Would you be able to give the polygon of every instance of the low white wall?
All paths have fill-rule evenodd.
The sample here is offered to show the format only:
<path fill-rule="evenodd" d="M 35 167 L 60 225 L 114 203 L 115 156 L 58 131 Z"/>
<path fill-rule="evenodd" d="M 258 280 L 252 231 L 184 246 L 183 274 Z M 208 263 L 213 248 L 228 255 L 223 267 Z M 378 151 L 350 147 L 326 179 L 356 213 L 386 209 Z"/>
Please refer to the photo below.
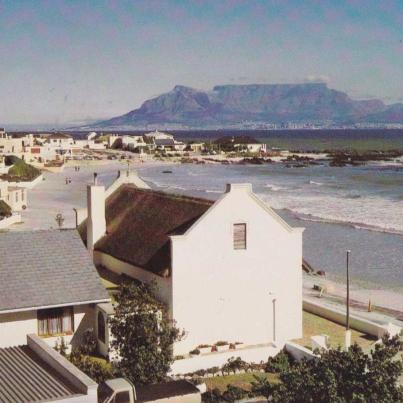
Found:
<path fill-rule="evenodd" d="M 295 360 L 299 362 L 300 361 L 304 358 L 309 360 L 314 359 L 318 359 L 321 357 L 317 355 L 316 355 L 310 350 L 304 347 L 292 342 L 289 342 L 285 343 L 285 349 Z"/>
<path fill-rule="evenodd" d="M 325 307 L 315 302 L 306 300 L 304 298 L 303 305 L 303 309 L 308 312 L 312 313 L 325 318 L 342 325 L 346 325 L 346 312 L 336 309 Z M 379 338 L 383 336 L 388 330 L 388 325 L 386 324 L 382 325 L 362 318 L 355 315 L 350 315 L 350 327 L 356 330 Z M 400 328 L 396 326 L 395 332 L 400 333 Z"/>
<path fill-rule="evenodd" d="M 175 361 L 170 368 L 173 375 L 190 373 L 202 369 L 207 369 L 215 366 L 220 367 L 228 361 L 232 357 L 239 357 L 246 362 L 251 363 L 260 363 L 261 361 L 266 362 L 268 358 L 277 355 L 281 348 L 270 345 L 258 346 L 236 350 L 231 350 L 224 352 L 219 352 L 196 356 Z"/>
<path fill-rule="evenodd" d="M 0 220 L 0 229 L 4 229 L 8 227 L 13 224 L 22 222 L 21 221 L 21 214 L 17 213 L 13 213 L 13 215 L 7 218 Z"/>
<path fill-rule="evenodd" d="M 167 307 L 171 308 L 171 278 L 164 278 L 138 267 L 132 265 L 115 258 L 105 253 L 98 251 L 94 251 L 94 263 L 97 265 L 101 265 L 113 272 L 119 274 L 125 274 L 130 277 L 148 284 L 154 281 L 156 283 L 158 290 L 157 296 L 160 301 L 167 305 Z"/>
<path fill-rule="evenodd" d="M 9 182 L 9 186 L 23 187 L 24 188 L 31 189 L 34 187 L 43 180 L 43 176 L 42 174 L 40 175 L 32 181 L 28 182 Z"/>
<path fill-rule="evenodd" d="M 27 335 L 27 343 L 29 347 L 59 375 L 70 382 L 74 386 L 82 393 L 86 395 L 84 400 L 75 400 L 78 401 L 92 402 L 97 403 L 97 384 L 90 378 L 71 363 L 65 358 L 50 347 L 39 337 L 34 334 Z"/>

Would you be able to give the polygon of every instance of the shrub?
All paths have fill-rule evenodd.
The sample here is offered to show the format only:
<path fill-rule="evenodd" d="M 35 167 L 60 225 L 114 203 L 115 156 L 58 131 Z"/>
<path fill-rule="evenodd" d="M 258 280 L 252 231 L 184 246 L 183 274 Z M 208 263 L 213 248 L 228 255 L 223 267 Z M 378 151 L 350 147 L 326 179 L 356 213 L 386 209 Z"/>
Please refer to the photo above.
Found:
<path fill-rule="evenodd" d="M 249 365 L 239 357 L 236 358 L 232 357 L 228 359 L 227 363 L 222 366 L 222 371 L 226 372 L 244 369 L 248 368 Z"/>
<path fill-rule="evenodd" d="M 226 341 L 219 341 L 215 343 L 215 346 L 224 346 L 230 344 Z"/>
<path fill-rule="evenodd" d="M 210 390 L 203 394 L 202 397 L 202 401 L 206 403 L 219 403 L 223 401 L 223 399 L 220 390 L 217 388 L 212 389 L 214 390 Z"/>
<path fill-rule="evenodd" d="M 2 200 L 0 200 L 0 219 L 6 218 L 11 216 L 12 214 L 12 210 L 10 206 L 5 202 Z"/>
<path fill-rule="evenodd" d="M 269 358 L 265 366 L 265 372 L 280 373 L 281 373 L 288 370 L 290 366 L 291 362 L 291 359 L 289 355 L 283 350 L 273 357 L 269 357 Z"/>
<path fill-rule="evenodd" d="M 87 329 L 83 334 L 82 338 L 82 342 L 79 348 L 79 349 L 82 354 L 91 355 L 95 353 L 97 348 L 97 340 L 95 335 L 93 329 Z"/>
<path fill-rule="evenodd" d="M 197 347 L 199 348 L 207 348 L 212 346 L 207 344 L 206 344 L 202 344 Z"/>
<path fill-rule="evenodd" d="M 208 369 L 207 368 L 207 373 L 211 374 L 215 374 L 215 373 L 219 372 L 220 368 L 217 366 L 213 366 L 215 367 L 212 367 Z"/>
<path fill-rule="evenodd" d="M 227 390 L 222 394 L 223 399 L 228 402 L 233 402 L 237 400 L 239 400 L 243 398 L 247 395 L 247 391 L 239 387 L 230 384 L 230 385 L 227 386 Z"/>
<path fill-rule="evenodd" d="M 83 355 L 76 351 L 73 351 L 69 358 L 73 365 L 74 365 L 86 374 L 92 379 L 96 382 L 99 383 L 111 378 L 121 376 L 121 375 L 117 373 L 115 367 L 111 364 L 103 363 L 93 359 L 93 358 L 86 355 Z"/>
<path fill-rule="evenodd" d="M 200 354 L 200 350 L 196 348 L 197 349 L 195 349 L 191 351 L 190 352 L 191 355 L 198 355 Z"/>

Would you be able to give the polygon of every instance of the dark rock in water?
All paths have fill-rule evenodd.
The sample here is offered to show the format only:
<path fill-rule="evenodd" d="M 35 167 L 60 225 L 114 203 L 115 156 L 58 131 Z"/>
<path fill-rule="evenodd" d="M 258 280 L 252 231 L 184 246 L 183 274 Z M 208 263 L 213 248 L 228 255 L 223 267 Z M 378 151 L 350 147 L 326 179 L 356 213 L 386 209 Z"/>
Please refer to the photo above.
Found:
<path fill-rule="evenodd" d="M 162 173 L 166 174 L 170 173 L 169 174 L 173 172 L 170 170 L 165 170 L 163 171 L 162 172 Z"/>
<path fill-rule="evenodd" d="M 320 276 L 325 276 L 326 275 L 325 271 L 321 270 L 318 270 L 316 274 Z"/>

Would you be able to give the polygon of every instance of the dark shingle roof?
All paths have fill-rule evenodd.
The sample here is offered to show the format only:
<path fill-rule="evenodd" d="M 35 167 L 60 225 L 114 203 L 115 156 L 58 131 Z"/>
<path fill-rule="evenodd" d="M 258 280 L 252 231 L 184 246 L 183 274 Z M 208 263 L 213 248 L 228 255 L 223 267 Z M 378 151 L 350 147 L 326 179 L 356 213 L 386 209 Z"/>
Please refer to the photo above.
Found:
<path fill-rule="evenodd" d="M 96 243 L 95 249 L 108 254 L 118 259 L 142 268 L 157 274 L 162 274 L 166 269 L 170 269 L 171 260 L 169 235 L 177 235 L 182 234 L 200 217 L 210 208 L 213 202 L 209 200 L 189 197 L 136 188 L 134 185 L 122 185 L 106 200 L 106 212 L 107 234 Z M 86 220 L 79 228 L 82 238 L 86 240 Z"/>
<path fill-rule="evenodd" d="M 0 233 L 0 311 L 22 309 L 46 306 L 64 305 L 90 301 L 108 300 L 108 295 L 102 284 L 88 252 L 82 242 L 77 230 L 48 230 L 44 231 L 18 232 Z"/>
<path fill-rule="evenodd" d="M 35 402 L 52 400 L 65 399 L 69 397 L 78 396 L 79 392 L 71 385 L 61 378 L 56 376 L 55 372 L 35 353 L 27 346 L 0 348 L 0 402 L 14 403 L 19 402 Z"/>

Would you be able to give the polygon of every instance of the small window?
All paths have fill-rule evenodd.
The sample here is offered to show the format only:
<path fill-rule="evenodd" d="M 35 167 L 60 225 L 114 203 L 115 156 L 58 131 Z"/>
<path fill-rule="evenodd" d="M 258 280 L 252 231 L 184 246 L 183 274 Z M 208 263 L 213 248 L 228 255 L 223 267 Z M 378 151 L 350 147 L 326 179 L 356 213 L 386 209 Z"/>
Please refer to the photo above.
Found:
<path fill-rule="evenodd" d="M 233 229 L 233 245 L 235 250 L 242 249 L 246 249 L 246 224 L 244 223 L 240 223 L 238 224 L 234 224 Z"/>
<path fill-rule="evenodd" d="M 98 312 L 97 320 L 98 324 L 98 338 L 101 342 L 105 343 L 106 337 L 105 330 L 106 332 L 105 320 L 104 316 L 102 312 Z"/>
<path fill-rule="evenodd" d="M 38 310 L 37 314 L 38 322 L 38 335 L 43 336 L 52 336 L 62 334 L 72 334 L 74 331 L 74 316 L 72 307 L 65 307 L 67 308 L 46 309 L 42 310 Z"/>

